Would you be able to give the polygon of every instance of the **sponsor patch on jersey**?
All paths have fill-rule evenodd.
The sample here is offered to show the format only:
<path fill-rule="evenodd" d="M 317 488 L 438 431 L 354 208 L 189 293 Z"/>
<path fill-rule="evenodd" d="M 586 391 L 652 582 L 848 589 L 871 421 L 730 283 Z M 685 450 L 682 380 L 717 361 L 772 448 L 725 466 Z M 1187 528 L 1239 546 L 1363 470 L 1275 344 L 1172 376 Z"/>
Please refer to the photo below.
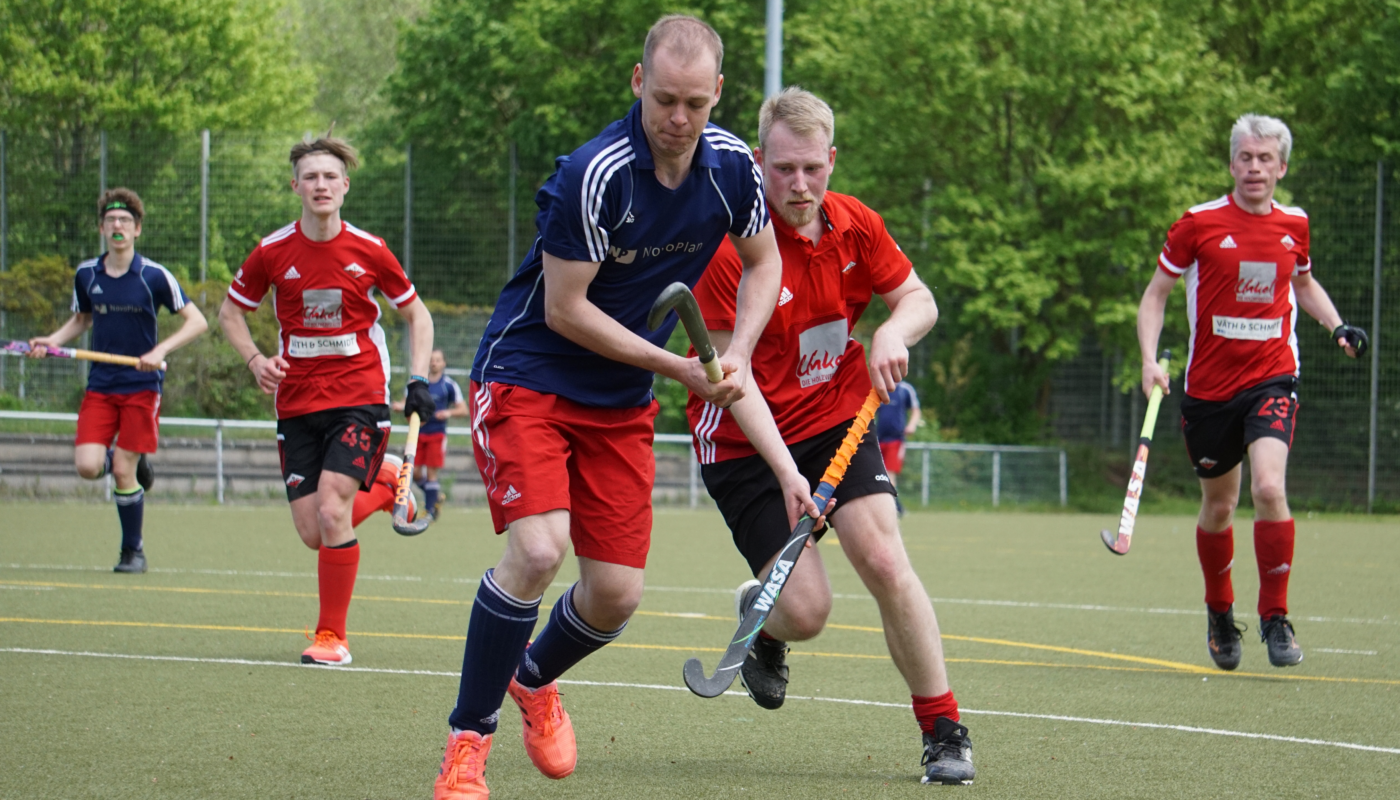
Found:
<path fill-rule="evenodd" d="M 1224 338 L 1243 340 L 1263 341 L 1282 338 L 1282 318 L 1244 318 L 1215 315 L 1213 319 L 1213 334 Z"/>
<path fill-rule="evenodd" d="M 783 285 L 778 303 L 778 307 L 785 305 L 793 299 L 794 295 L 786 286 Z"/>
<path fill-rule="evenodd" d="M 614 246 L 609 248 L 609 253 L 615 263 L 622 264 L 631 264 L 635 259 L 637 252 L 636 250 L 624 250 Z"/>
<path fill-rule="evenodd" d="M 349 333 L 338 336 L 312 337 L 290 336 L 287 352 L 289 356 L 297 358 L 313 358 L 325 356 L 352 356 L 361 353 L 355 333 Z"/>
<path fill-rule="evenodd" d="M 244 269 L 240 268 L 235 275 L 233 281 L 241 285 L 243 284 L 243 270 Z"/>
<path fill-rule="evenodd" d="M 302 292 L 303 312 L 303 323 L 306 327 L 317 328 L 339 328 L 342 324 L 342 289 L 311 289 Z"/>
<path fill-rule="evenodd" d="M 295 280 L 301 277 L 294 265 L 287 270 L 283 277 L 285 281 Z"/>
<path fill-rule="evenodd" d="M 802 332 L 799 337 L 800 351 L 796 373 L 802 388 L 830 381 L 836 372 L 845 351 L 848 337 L 847 320 L 843 318 L 818 325 Z"/>
<path fill-rule="evenodd" d="M 1237 245 L 1232 236 L 1227 234 L 1220 244 L 1220 248 L 1227 249 L 1237 248 Z"/>
<path fill-rule="evenodd" d="M 1277 276 L 1277 263 L 1271 262 L 1240 261 L 1236 294 L 1238 302 L 1259 303 L 1267 304 L 1274 302 L 1274 287 Z"/>
<path fill-rule="evenodd" d="M 359 278 L 367 274 L 367 271 L 356 263 L 352 263 L 344 267 L 343 270 L 354 278 Z"/>

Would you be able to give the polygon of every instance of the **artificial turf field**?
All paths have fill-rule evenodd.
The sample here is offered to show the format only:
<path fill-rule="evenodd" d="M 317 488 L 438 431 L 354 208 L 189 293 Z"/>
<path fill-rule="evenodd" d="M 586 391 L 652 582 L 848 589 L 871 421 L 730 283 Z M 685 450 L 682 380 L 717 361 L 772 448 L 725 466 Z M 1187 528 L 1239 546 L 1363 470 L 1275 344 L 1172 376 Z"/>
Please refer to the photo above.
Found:
<path fill-rule="evenodd" d="M 921 787 L 919 740 L 903 683 L 887 657 L 876 607 L 829 537 L 820 544 L 837 596 L 827 632 L 793 648 L 788 703 L 774 713 L 734 694 L 705 701 L 682 689 L 681 663 L 698 654 L 711 669 L 733 629 L 732 588 L 747 576 L 716 512 L 658 510 L 645 599 L 623 637 L 570 672 L 561 688 L 578 736 L 579 766 L 565 781 L 549 781 L 534 771 L 519 742 L 520 719 L 507 700 L 486 775 L 495 798 L 923 797 L 950 792 L 989 797 L 1395 797 L 1400 794 L 1400 598 L 1400 528 L 1394 519 L 1300 519 L 1290 604 L 1306 660 L 1288 671 L 1269 667 L 1252 612 L 1257 585 L 1247 519 L 1237 525 L 1236 608 L 1250 625 L 1241 670 L 1224 674 L 1208 664 L 1191 518 L 1142 516 L 1130 556 L 1114 558 L 1099 541 L 1098 530 L 1114 520 L 1086 514 L 912 513 L 902 521 L 907 547 L 939 611 L 952 682 L 974 742 L 978 776 L 974 787 Z M 147 506 L 148 575 L 114 575 L 117 519 L 107 505 L 10 503 L 0 513 L 0 797 L 427 798 L 442 753 L 475 581 L 502 550 L 484 512 L 452 509 L 422 537 L 402 540 L 379 514 L 359 529 L 364 559 L 349 622 L 352 668 L 303 667 L 296 663 L 316 614 L 315 558 L 294 535 L 285 507 Z M 544 601 L 552 604 L 575 573 L 570 563 Z"/>

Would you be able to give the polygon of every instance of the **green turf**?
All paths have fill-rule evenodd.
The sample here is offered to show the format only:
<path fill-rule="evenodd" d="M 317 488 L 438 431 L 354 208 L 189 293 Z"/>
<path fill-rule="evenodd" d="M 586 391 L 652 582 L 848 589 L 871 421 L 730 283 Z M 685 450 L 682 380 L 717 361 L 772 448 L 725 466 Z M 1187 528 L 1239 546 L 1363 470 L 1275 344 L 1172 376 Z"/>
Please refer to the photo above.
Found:
<path fill-rule="evenodd" d="M 549 782 L 532 769 L 519 743 L 519 717 L 507 707 L 487 771 L 494 798 L 924 797 L 933 792 L 963 792 L 983 797 L 1387 797 L 1400 779 L 1400 754 L 1202 733 L 969 713 L 1003 711 L 1180 725 L 1400 749 L 1400 590 L 1393 576 L 1400 549 L 1395 519 L 1300 519 L 1291 602 L 1307 660 L 1289 671 L 1271 669 L 1251 625 L 1239 675 L 1208 670 L 1191 518 L 1145 516 L 1129 557 L 1111 557 L 1097 539 L 1108 517 L 1066 514 L 914 513 L 903 521 L 908 547 L 940 614 L 953 684 L 976 744 L 977 782 L 970 790 L 918 785 L 918 735 L 908 709 L 791 699 L 780 712 L 764 711 L 742 696 L 702 700 L 682 691 L 577 685 L 563 687 L 581 749 L 578 771 L 565 781 Z M 355 667 L 443 672 L 444 676 L 0 652 L 0 797 L 426 798 L 441 755 L 474 582 L 501 552 L 485 513 L 452 509 L 420 539 L 397 538 L 381 515 L 360 529 L 365 552 L 350 621 Z M 147 548 L 155 572 L 131 577 L 106 572 L 116 555 L 116 516 L 107 505 L 0 505 L 0 650 L 22 648 L 295 663 L 316 610 L 315 558 L 292 534 L 285 508 L 149 506 Z M 730 589 L 746 576 L 716 513 L 659 510 L 643 608 L 621 639 L 565 676 L 572 680 L 680 686 L 680 663 L 698 652 L 710 668 L 732 630 Z M 822 544 L 837 599 L 829 631 L 792 654 L 792 695 L 906 704 L 909 696 L 883 647 L 877 611 L 834 544 Z M 1237 539 L 1239 609 L 1251 610 L 1257 584 L 1246 520 Z M 1048 604 L 1111 606 L 1119 610 L 1056 608 Z"/>

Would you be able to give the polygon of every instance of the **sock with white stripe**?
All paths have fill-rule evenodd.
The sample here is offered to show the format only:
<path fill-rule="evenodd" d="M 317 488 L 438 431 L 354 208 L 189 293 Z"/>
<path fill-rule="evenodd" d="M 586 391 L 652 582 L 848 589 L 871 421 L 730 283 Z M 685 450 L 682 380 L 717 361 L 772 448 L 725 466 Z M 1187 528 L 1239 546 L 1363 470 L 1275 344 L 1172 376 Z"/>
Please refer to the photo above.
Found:
<path fill-rule="evenodd" d="M 554 606 L 548 624 L 523 655 L 515 677 L 520 684 L 533 689 L 549 684 L 581 660 L 616 639 L 622 632 L 626 624 L 610 632 L 599 631 L 582 620 L 572 599 L 576 585 L 571 586 Z"/>
<path fill-rule="evenodd" d="M 113 496 L 116 504 L 122 531 L 122 550 L 141 550 L 143 545 L 144 490 L 139 485 L 135 489 L 129 490 L 114 489 Z"/>
<path fill-rule="evenodd" d="M 494 733 L 509 682 L 537 622 L 540 598 L 528 601 L 513 597 L 498 586 L 493 577 L 494 570 L 488 570 L 483 577 L 472 608 L 466 643 L 457 705 L 448 720 L 455 730 L 472 730 L 484 735 Z"/>
<path fill-rule="evenodd" d="M 430 512 L 435 510 L 441 488 L 440 483 L 435 480 L 425 482 L 422 486 L 424 493 L 424 505 L 426 510 Z"/>

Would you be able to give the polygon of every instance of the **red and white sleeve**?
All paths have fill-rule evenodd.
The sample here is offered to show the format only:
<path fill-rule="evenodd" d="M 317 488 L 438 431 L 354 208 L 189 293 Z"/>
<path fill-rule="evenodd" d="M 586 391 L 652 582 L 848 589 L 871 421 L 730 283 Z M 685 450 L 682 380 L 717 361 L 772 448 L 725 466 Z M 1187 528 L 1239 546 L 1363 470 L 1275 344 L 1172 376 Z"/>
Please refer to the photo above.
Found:
<path fill-rule="evenodd" d="M 269 283 L 263 252 L 263 247 L 260 245 L 253 250 L 235 276 L 229 287 L 227 297 L 245 309 L 251 311 L 259 307 L 266 293 Z"/>
<path fill-rule="evenodd" d="M 862 226 L 868 250 L 866 258 L 871 275 L 873 292 L 880 295 L 887 294 L 902 285 L 908 278 L 912 270 L 912 263 L 889 233 L 882 217 L 871 209 L 862 206 Z"/>
<path fill-rule="evenodd" d="M 1171 226 L 1159 257 L 1158 268 L 1172 277 L 1181 277 L 1196 260 L 1196 227 L 1194 217 L 1188 212 Z"/>
<path fill-rule="evenodd" d="M 742 262 L 732 243 L 726 236 L 693 291 L 707 328 L 711 330 L 733 330 L 737 313 L 737 292 L 743 268 Z"/>
<path fill-rule="evenodd" d="M 388 300 L 391 306 L 397 309 L 417 298 L 416 289 L 407 277 L 400 263 L 388 247 L 384 246 L 380 250 L 380 256 L 376 261 L 376 285 Z"/>

